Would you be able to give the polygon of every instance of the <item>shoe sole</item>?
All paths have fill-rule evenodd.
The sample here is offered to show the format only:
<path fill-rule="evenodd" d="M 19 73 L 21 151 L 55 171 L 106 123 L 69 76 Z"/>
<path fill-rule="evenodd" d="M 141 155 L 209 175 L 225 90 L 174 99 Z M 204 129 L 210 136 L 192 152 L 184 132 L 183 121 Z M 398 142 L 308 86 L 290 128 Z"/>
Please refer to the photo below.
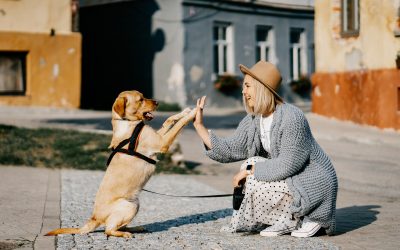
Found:
<path fill-rule="evenodd" d="M 282 235 L 287 234 L 292 232 L 295 228 L 288 228 L 290 229 L 286 229 L 278 231 L 265 232 L 261 231 L 260 234 L 261 236 L 268 237 L 273 237 Z"/>
<path fill-rule="evenodd" d="M 293 232 L 292 231 L 291 236 L 301 238 L 311 237 L 316 234 L 321 227 L 320 225 L 317 225 L 309 231 L 307 232 Z"/>

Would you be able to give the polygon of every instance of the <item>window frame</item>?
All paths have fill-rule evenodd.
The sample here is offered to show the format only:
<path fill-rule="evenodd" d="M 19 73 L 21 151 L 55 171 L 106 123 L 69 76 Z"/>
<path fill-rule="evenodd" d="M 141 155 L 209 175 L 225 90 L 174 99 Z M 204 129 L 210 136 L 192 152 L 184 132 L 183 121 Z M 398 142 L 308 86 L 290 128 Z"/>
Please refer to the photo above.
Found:
<path fill-rule="evenodd" d="M 217 21 L 213 23 L 213 59 L 214 63 L 213 70 L 214 74 L 219 75 L 230 74 L 234 74 L 234 57 L 233 48 L 234 46 L 233 41 L 233 37 L 234 29 L 232 23 L 226 22 Z M 225 40 L 219 38 L 220 31 L 225 32 Z M 218 36 L 216 39 L 214 36 L 214 29 L 218 27 Z M 215 54 L 215 47 L 217 47 L 218 54 Z M 222 31 L 223 28 L 226 31 Z M 226 62 L 223 61 L 226 60 Z"/>
<path fill-rule="evenodd" d="M 290 65 L 289 70 L 290 76 L 290 80 L 293 81 L 299 80 L 302 76 L 308 74 L 308 60 L 307 47 L 306 30 L 303 28 L 290 27 L 290 33 L 294 31 L 299 33 L 299 41 L 295 43 L 289 40 L 290 47 L 289 61 Z M 289 38 L 291 35 L 289 33 Z M 297 64 L 300 63 L 300 65 Z"/>
<path fill-rule="evenodd" d="M 255 32 L 256 38 L 256 48 L 257 52 L 255 53 L 259 52 L 261 58 L 257 58 L 257 53 L 256 56 L 256 62 L 260 61 L 258 60 L 263 60 L 268 61 L 274 64 L 278 63 L 277 62 L 275 44 L 275 32 L 272 26 L 270 25 L 257 25 L 256 28 L 256 34 Z M 258 40 L 257 34 L 259 30 L 265 30 L 267 33 L 267 39 L 264 41 Z M 268 47 L 268 55 L 265 55 L 265 58 L 263 58 L 262 54 L 266 54 L 265 51 Z"/>
<path fill-rule="evenodd" d="M 25 96 L 27 91 L 27 63 L 28 51 L 0 51 L 0 56 L 3 56 L 8 57 L 6 56 L 17 58 L 19 59 L 21 63 L 22 83 L 22 90 L 6 90 L 4 91 L 0 90 L 0 96 Z"/>
<path fill-rule="evenodd" d="M 360 26 L 360 1 L 358 0 L 341 0 L 341 36 L 344 37 L 354 37 L 359 36 Z M 348 27 L 348 20 L 347 5 L 349 1 L 353 1 L 355 9 L 353 11 L 353 16 L 355 29 L 349 30 Z"/>

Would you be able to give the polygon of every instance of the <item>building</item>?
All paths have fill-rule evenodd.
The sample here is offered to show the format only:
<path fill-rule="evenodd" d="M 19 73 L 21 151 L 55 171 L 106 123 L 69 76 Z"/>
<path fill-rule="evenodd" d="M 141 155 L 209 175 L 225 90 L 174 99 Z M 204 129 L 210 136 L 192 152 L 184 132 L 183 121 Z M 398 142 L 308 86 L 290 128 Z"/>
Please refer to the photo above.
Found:
<path fill-rule="evenodd" d="M 82 97 L 81 102 L 83 108 L 108 109 L 119 92 L 128 89 L 137 89 L 147 96 L 168 102 L 176 102 L 182 106 L 194 105 L 197 98 L 203 95 L 208 95 L 208 105 L 216 107 L 241 107 L 240 81 L 242 76 L 238 67 L 239 63 L 251 66 L 261 59 L 268 60 L 276 64 L 283 74 L 284 87 L 281 94 L 289 101 L 294 101 L 288 83 L 301 77 L 310 76 L 314 71 L 314 16 L 313 1 L 302 0 L 268 1 L 160 0 L 80 0 L 79 29 L 83 36 L 82 63 Z M 221 76 L 227 77 L 233 87 L 221 91 L 216 84 Z"/>
<path fill-rule="evenodd" d="M 208 105 L 216 107 L 236 107 L 241 106 L 241 86 L 236 90 L 226 92 L 216 89 L 215 83 L 220 75 L 229 75 L 242 80 L 242 74 L 237 65 L 242 64 L 251 66 L 261 59 L 270 61 L 278 66 L 283 76 L 283 87 L 281 93 L 287 101 L 294 101 L 287 83 L 305 76 L 309 76 L 314 70 L 314 34 L 313 30 L 314 20 L 313 1 L 217 1 L 185 0 L 180 3 L 175 0 L 177 6 L 181 5 L 182 10 L 172 11 L 172 1 L 159 1 L 160 8 L 168 11 L 155 12 L 154 20 L 154 29 L 164 31 L 166 35 L 165 49 L 156 54 L 154 67 L 157 74 L 155 78 L 156 86 L 155 97 L 165 97 L 167 101 L 178 100 L 180 104 L 194 104 L 196 99 L 204 94 L 208 96 Z"/>
<path fill-rule="evenodd" d="M 151 97 L 171 103 L 178 103 L 182 106 L 194 105 L 197 98 L 203 95 L 208 95 L 208 105 L 216 107 L 241 107 L 240 84 L 242 77 L 238 67 L 239 62 L 249 67 L 261 59 L 275 63 L 283 74 L 283 87 L 281 93 L 289 102 L 296 101 L 288 83 L 310 75 L 314 70 L 313 1 L 305 0 L 258 1 L 232 0 L 79 0 L 79 16 L 77 16 L 77 0 L 20 0 L 16 1 L 1 1 L 0 10 L 0 103 L 15 105 L 32 105 L 66 107 L 77 107 L 89 109 L 109 109 L 119 92 L 130 89 L 136 89 Z"/>
<path fill-rule="evenodd" d="M 72 32 L 73 5 L 71 5 L 71 0 L 21 0 L 17 1 L 0 1 L 0 104 L 13 105 L 30 105 L 75 108 L 80 107 L 81 69 L 81 37 L 79 33 Z"/>
<path fill-rule="evenodd" d="M 396 0 L 336 0 L 332 1 L 316 0 L 315 5 L 315 38 L 316 60 L 316 71 L 312 78 L 313 87 L 312 98 L 312 112 L 342 120 L 347 120 L 362 124 L 372 125 L 381 128 L 389 128 L 400 129 L 400 1 Z"/>

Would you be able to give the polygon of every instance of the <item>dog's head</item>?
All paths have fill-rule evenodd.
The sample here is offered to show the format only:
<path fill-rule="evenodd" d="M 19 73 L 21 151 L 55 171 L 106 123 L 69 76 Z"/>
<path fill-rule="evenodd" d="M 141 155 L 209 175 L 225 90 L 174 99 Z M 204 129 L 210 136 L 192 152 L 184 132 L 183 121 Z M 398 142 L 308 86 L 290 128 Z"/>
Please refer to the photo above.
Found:
<path fill-rule="evenodd" d="M 119 94 L 113 105 L 112 110 L 112 119 L 124 119 L 132 121 L 143 120 L 150 120 L 154 118 L 152 113 L 156 108 L 158 104 L 157 101 L 145 98 L 144 98 L 142 93 L 132 90 L 134 91 L 125 91 Z"/>

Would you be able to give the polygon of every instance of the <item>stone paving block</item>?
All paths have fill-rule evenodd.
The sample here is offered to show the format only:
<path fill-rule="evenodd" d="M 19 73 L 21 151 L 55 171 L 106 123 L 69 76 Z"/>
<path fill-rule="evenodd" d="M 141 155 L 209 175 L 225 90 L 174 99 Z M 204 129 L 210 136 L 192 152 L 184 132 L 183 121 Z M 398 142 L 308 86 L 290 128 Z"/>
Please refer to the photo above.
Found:
<path fill-rule="evenodd" d="M 137 226 L 144 226 L 146 232 L 134 233 L 134 238 L 128 239 L 113 237 L 105 237 L 104 228 L 99 228 L 95 232 L 85 235 L 58 235 L 57 249 L 69 249 L 73 248 L 82 249 L 202 249 L 300 249 L 308 248 L 317 249 L 339 249 L 336 245 L 319 238 L 299 239 L 288 236 L 272 238 L 265 238 L 257 234 L 242 233 L 238 234 L 219 233 L 220 228 L 229 222 L 232 211 L 230 198 L 194 199 L 168 197 L 142 192 L 140 196 L 140 212 L 127 229 Z M 94 200 L 103 172 L 62 170 L 62 187 L 61 218 L 63 227 L 81 227 L 91 214 Z M 164 193 L 184 195 L 209 194 L 216 194 L 221 192 L 185 176 L 163 175 L 158 175 L 151 178 L 146 188 Z"/>

